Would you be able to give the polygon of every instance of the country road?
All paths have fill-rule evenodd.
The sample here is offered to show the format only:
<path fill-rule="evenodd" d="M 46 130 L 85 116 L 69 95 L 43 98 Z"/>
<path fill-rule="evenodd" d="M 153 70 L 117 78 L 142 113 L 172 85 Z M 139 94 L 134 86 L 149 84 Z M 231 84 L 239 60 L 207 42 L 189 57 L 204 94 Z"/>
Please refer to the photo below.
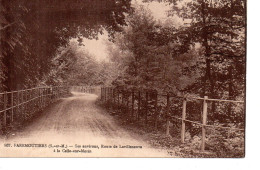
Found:
<path fill-rule="evenodd" d="M 152 148 L 148 143 L 143 140 L 142 136 L 135 134 L 124 129 L 117 124 L 116 120 L 102 109 L 98 107 L 95 103 L 97 96 L 93 94 L 74 93 L 72 97 L 64 98 L 46 108 L 36 120 L 18 132 L 15 132 L 9 137 L 0 141 L 0 157 L 171 157 L 166 150 L 160 150 Z"/>

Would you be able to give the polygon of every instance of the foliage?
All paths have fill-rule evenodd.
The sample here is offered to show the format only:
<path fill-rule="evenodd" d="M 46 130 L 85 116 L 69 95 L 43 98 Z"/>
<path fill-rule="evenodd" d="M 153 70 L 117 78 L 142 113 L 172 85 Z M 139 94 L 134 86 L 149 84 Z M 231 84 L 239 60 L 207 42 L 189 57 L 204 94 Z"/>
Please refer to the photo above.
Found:
<path fill-rule="evenodd" d="M 118 50 L 113 56 L 113 61 L 124 68 L 120 75 L 112 84 L 118 87 L 123 88 L 128 91 L 134 89 L 143 92 L 150 92 L 154 90 L 160 93 L 167 92 L 173 95 L 179 95 L 188 94 L 192 96 L 201 97 L 207 96 L 211 99 L 245 100 L 245 35 L 246 27 L 245 10 L 246 6 L 245 1 L 233 0 L 202 0 L 186 1 L 182 0 L 170 1 L 165 0 L 172 4 L 172 10 L 168 12 L 172 15 L 176 15 L 183 20 L 185 24 L 178 26 L 169 22 L 164 24 L 155 21 L 150 12 L 142 6 L 136 9 L 133 14 L 128 16 L 127 21 L 128 26 L 124 27 L 123 31 L 115 36 L 115 40 Z M 216 102 L 210 101 L 208 104 L 208 124 L 230 127 L 234 127 L 244 129 L 245 121 L 244 105 L 221 102 Z M 243 141 L 243 136 L 244 132 L 238 131 L 236 136 L 229 136 L 224 132 L 217 130 L 211 132 L 207 139 L 209 144 L 207 150 L 217 151 L 220 157 L 243 157 L 243 152 L 244 148 Z M 187 106 L 187 119 L 194 121 L 201 122 L 202 105 L 202 101 L 188 101 Z M 186 123 L 187 137 L 191 144 L 190 146 L 196 146 L 201 142 L 197 139 L 201 132 L 201 127 L 190 123 Z M 143 95 L 141 101 L 148 110 L 148 116 L 156 117 L 165 121 L 164 117 L 160 113 L 164 113 L 165 99 L 163 104 L 158 105 L 159 110 L 153 111 L 155 100 L 150 98 L 147 106 Z M 182 110 L 182 102 L 172 99 L 171 102 L 171 116 L 175 116 L 179 117 Z M 191 147 L 191 151 L 197 148 Z M 235 153 L 233 149 L 239 149 Z M 143 114 L 141 109 L 140 114 Z"/>
<path fill-rule="evenodd" d="M 184 56 L 177 55 L 177 53 L 183 53 L 183 51 L 189 51 L 189 46 L 184 48 L 183 43 L 186 44 L 186 39 L 179 39 L 183 35 L 180 33 L 176 33 L 176 28 L 166 25 L 161 25 L 157 23 L 149 11 L 142 6 L 138 7 L 135 12 L 127 18 L 127 22 L 128 26 L 123 29 L 122 33 L 116 35 L 115 42 L 117 46 L 118 53 L 112 57 L 115 63 L 119 63 L 124 68 L 124 72 L 118 77 L 114 83 L 114 85 L 126 88 L 149 89 L 152 87 L 159 91 L 173 91 L 176 93 L 192 81 L 186 81 L 190 78 L 187 74 L 186 77 L 182 76 L 182 68 L 196 64 L 195 63 L 192 55 L 188 54 Z M 192 53 L 197 53 L 196 49 L 190 49 Z"/>
<path fill-rule="evenodd" d="M 130 12 L 130 1 L 126 0 L 108 1 L 98 0 L 94 1 L 86 0 L 80 0 L 76 1 L 68 0 L 55 0 L 51 1 L 47 0 L 38 0 L 34 1 L 28 0 L 0 0 L 1 9 L 0 14 L 1 18 L 0 23 L 1 38 L 0 39 L 1 43 L 0 47 L 1 51 L 0 58 L 1 73 L 0 74 L 1 86 L 8 90 L 12 90 L 26 86 L 35 86 L 44 80 L 51 68 L 50 63 L 60 47 L 68 45 L 71 38 L 77 38 L 81 41 L 81 36 L 89 38 L 95 38 L 99 31 L 101 33 L 103 28 L 107 29 L 111 36 L 112 36 L 115 31 L 120 31 L 119 25 L 124 25 L 125 12 L 126 13 Z"/>

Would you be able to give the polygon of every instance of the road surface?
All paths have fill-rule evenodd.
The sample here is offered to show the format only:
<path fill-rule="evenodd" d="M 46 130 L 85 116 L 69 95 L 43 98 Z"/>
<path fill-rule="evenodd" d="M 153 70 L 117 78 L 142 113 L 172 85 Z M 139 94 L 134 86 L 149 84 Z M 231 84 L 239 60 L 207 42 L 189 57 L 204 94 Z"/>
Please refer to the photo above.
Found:
<path fill-rule="evenodd" d="M 46 108 L 36 120 L 19 132 L 15 132 L 9 137 L 0 141 L 0 157 L 172 157 L 164 150 L 154 149 L 138 135 L 124 129 L 118 125 L 115 119 L 104 110 L 98 107 L 95 103 L 97 96 L 93 94 L 74 93 L 72 97 L 62 99 Z"/>

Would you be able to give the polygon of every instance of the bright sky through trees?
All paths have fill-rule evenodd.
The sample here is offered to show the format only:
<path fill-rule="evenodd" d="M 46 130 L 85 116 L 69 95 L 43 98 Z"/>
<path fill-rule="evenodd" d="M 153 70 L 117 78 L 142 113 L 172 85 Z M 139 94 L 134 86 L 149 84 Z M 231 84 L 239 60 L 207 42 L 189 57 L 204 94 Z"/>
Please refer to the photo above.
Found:
<path fill-rule="evenodd" d="M 92 39 L 94 40 L 85 39 L 85 37 L 83 42 L 85 46 L 83 46 L 79 49 L 81 49 L 84 51 L 88 51 L 88 52 L 96 57 L 97 61 L 106 61 L 108 60 L 107 56 L 106 47 L 106 43 L 108 40 L 108 35 L 105 31 L 103 35 L 99 35 L 98 40 Z M 133 6 L 142 4 L 143 5 L 150 9 L 154 17 L 158 20 L 162 20 L 162 21 L 167 19 L 167 15 L 166 13 L 170 8 L 170 6 L 164 3 L 154 2 L 156 1 L 149 3 L 142 3 L 142 0 L 137 0 L 132 2 L 133 4 Z"/>

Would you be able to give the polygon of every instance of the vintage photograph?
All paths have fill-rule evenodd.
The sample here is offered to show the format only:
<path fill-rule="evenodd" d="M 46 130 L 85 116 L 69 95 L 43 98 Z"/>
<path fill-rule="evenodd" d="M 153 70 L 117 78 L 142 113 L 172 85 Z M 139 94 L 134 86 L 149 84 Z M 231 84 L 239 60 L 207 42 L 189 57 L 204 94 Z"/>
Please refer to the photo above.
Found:
<path fill-rule="evenodd" d="M 0 157 L 41 157 L 45 158 L 54 157 L 129 158 L 245 158 L 246 78 L 247 0 L 0 0 Z"/>

